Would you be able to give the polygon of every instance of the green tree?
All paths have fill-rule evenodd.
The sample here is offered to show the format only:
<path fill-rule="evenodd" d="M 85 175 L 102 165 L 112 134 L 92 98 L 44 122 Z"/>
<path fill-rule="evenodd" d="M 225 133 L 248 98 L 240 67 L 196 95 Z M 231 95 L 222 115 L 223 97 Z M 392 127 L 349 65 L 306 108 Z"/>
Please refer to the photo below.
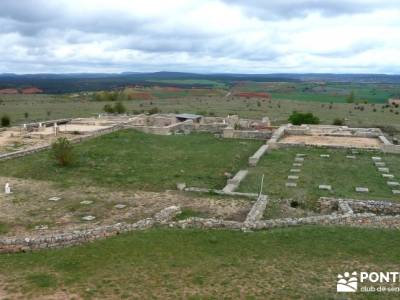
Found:
<path fill-rule="evenodd" d="M 115 104 L 113 109 L 115 113 L 122 114 L 126 112 L 126 108 L 123 104 L 122 102 L 119 102 L 115 103 Z"/>
<path fill-rule="evenodd" d="M 11 120 L 9 116 L 7 115 L 3 115 L 1 118 L 1 125 L 2 127 L 6 127 L 10 126 Z"/>
<path fill-rule="evenodd" d="M 110 104 L 106 104 L 105 106 L 104 104 L 103 110 L 107 113 L 114 113 L 114 109 Z"/>
<path fill-rule="evenodd" d="M 290 115 L 288 121 L 294 125 L 311 124 L 318 124 L 320 123 L 320 119 L 316 116 L 309 112 L 310 113 L 303 113 L 295 111 Z"/>

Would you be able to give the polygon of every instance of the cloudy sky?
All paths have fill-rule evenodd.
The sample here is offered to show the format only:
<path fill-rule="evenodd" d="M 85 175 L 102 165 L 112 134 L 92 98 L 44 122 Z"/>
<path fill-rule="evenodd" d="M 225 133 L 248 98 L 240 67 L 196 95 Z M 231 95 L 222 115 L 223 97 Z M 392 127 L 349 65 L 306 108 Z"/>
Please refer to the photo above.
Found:
<path fill-rule="evenodd" d="M 379 73 L 400 74 L 400 0 L 213 0 L 0 0 L 0 72 L 25 73 L 43 73 L 151 71 L 182 71 L 208 73 L 223 72 L 260 73 L 305 72 L 366 73 Z"/>

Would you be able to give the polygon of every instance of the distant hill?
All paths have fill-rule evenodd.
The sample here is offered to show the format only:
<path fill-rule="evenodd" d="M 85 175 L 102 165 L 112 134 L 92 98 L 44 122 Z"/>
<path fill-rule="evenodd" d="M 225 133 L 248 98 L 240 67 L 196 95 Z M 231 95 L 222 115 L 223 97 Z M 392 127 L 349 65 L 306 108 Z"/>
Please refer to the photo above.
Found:
<path fill-rule="evenodd" d="M 117 74 L 91 73 L 57 74 L 25 74 L 21 75 L 11 74 L 0 74 L 0 89 L 22 89 L 32 87 L 42 90 L 43 92 L 52 94 L 117 89 L 130 85 L 152 86 L 154 85 L 163 86 L 209 88 L 216 86 L 209 81 L 216 81 L 226 86 L 230 86 L 238 81 L 279 82 L 288 82 L 314 81 L 337 82 L 372 83 L 381 83 L 400 84 L 400 75 L 368 74 L 232 74 L 228 73 L 220 74 L 202 74 L 175 72 L 163 72 L 145 73 L 125 72 Z"/>

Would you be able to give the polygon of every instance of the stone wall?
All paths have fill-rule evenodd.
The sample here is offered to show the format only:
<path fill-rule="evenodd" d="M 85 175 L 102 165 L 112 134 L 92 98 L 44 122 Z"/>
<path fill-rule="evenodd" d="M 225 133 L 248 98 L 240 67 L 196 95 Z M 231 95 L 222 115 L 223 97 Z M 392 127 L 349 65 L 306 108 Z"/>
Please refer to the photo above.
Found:
<path fill-rule="evenodd" d="M 248 170 L 239 170 L 234 177 L 230 179 L 228 179 L 227 184 L 223 189 L 223 190 L 225 193 L 230 192 L 234 192 L 239 186 L 241 181 L 247 176 L 248 172 Z"/>
<path fill-rule="evenodd" d="M 102 135 L 108 134 L 115 131 L 121 130 L 124 127 L 121 125 L 117 125 L 112 127 L 95 131 L 87 135 L 79 136 L 69 139 L 71 143 L 79 143 L 85 140 L 87 140 L 98 137 Z M 51 147 L 51 143 L 47 145 L 34 147 L 28 149 L 2 154 L 0 156 L 0 161 L 3 160 L 11 159 L 28 155 L 48 149 Z"/>
<path fill-rule="evenodd" d="M 268 197 L 265 195 L 260 195 L 248 214 L 245 221 L 245 224 L 250 224 L 261 220 L 262 218 L 268 202 Z"/>
<path fill-rule="evenodd" d="M 385 201 L 367 200 L 363 200 L 345 199 L 339 198 L 321 197 L 318 202 L 321 213 L 331 213 L 336 211 L 340 212 L 347 211 L 352 211 L 355 213 L 372 213 L 380 215 L 400 215 L 400 203 L 396 202 Z"/>
<path fill-rule="evenodd" d="M 272 131 L 270 130 L 236 130 L 232 128 L 228 127 L 223 129 L 223 136 L 224 138 L 245 139 L 253 139 L 266 140 L 272 137 Z"/>
<path fill-rule="evenodd" d="M 76 230 L 69 232 L 63 232 L 51 234 L 43 234 L 29 237 L 25 236 L 0 238 L 0 253 L 23 252 L 42 249 L 67 247 L 84 243 L 95 240 L 117 235 L 124 232 L 147 229 L 158 224 L 167 224 L 174 217 L 181 212 L 180 207 L 172 206 L 164 209 L 154 216 L 154 218 L 148 218 L 132 224 L 123 223 L 119 223 L 112 225 L 100 226 L 95 228 L 84 230 Z"/>
<path fill-rule="evenodd" d="M 264 144 L 249 158 L 248 162 L 250 166 L 256 166 L 261 157 L 266 153 L 269 147 L 269 145 Z"/>

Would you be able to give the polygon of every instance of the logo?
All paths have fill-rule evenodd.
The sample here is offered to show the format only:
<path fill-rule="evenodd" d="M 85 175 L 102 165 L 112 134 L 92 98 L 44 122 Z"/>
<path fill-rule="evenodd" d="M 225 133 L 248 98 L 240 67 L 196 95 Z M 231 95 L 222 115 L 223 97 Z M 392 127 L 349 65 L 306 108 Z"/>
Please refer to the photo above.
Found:
<path fill-rule="evenodd" d="M 357 290 L 358 280 L 356 276 L 357 276 L 357 272 L 353 272 L 350 276 L 350 272 L 346 272 L 342 275 L 343 274 L 338 274 L 337 287 L 337 292 L 356 292 Z"/>

